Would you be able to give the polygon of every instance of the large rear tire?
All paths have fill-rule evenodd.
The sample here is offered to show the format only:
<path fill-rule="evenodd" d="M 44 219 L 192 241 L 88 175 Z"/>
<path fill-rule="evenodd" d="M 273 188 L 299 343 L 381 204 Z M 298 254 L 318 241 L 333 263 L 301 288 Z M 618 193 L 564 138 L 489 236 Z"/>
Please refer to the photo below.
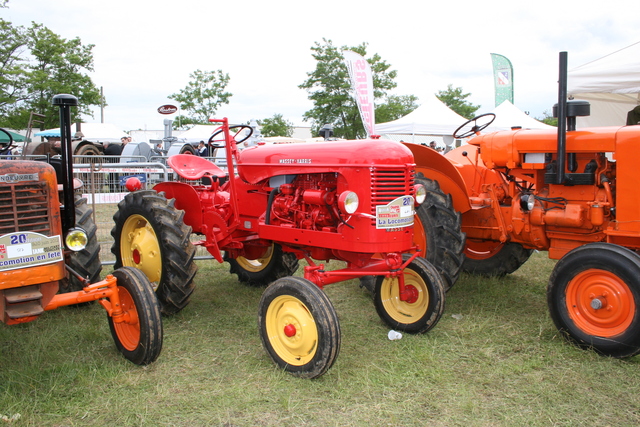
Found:
<path fill-rule="evenodd" d="M 607 243 L 592 243 L 575 248 L 558 261 L 550 277 L 547 292 L 547 300 L 551 317 L 556 327 L 568 340 L 585 349 L 592 349 L 603 355 L 619 358 L 630 357 L 640 353 L 640 256 L 626 248 Z"/>
<path fill-rule="evenodd" d="M 285 277 L 277 280 L 264 291 L 259 306 L 258 324 L 262 342 L 265 349 L 274 362 L 282 369 L 295 376 L 309 379 L 321 376 L 332 366 L 339 352 L 341 341 L 338 317 L 329 299 L 324 292 L 308 280 L 298 277 Z"/>
<path fill-rule="evenodd" d="M 515 271 L 523 265 L 529 258 L 534 250 L 524 248 L 521 244 L 515 243 L 504 243 L 493 241 L 476 241 L 467 239 L 465 251 L 466 258 L 463 265 L 463 270 L 468 273 L 476 275 L 502 277 Z"/>
<path fill-rule="evenodd" d="M 77 252 L 72 252 L 69 256 L 69 267 L 82 276 L 89 279 L 90 283 L 94 283 L 99 280 L 102 267 L 99 255 L 100 253 L 100 247 L 97 236 L 97 227 L 92 217 L 93 211 L 88 205 L 86 199 L 76 195 L 75 198 L 75 211 L 76 221 L 75 226 L 82 229 L 86 232 L 88 239 L 86 247 L 82 250 Z M 82 290 L 85 284 L 74 275 L 67 272 L 67 277 L 60 281 L 59 293 L 67 293 Z"/>
<path fill-rule="evenodd" d="M 424 333 L 434 327 L 440 319 L 444 311 L 445 293 L 443 281 L 439 272 L 425 259 L 418 257 L 409 264 L 403 272 L 405 289 L 410 298 L 404 301 L 400 299 L 398 278 L 380 276 L 376 277 L 376 285 L 374 295 L 374 303 L 376 310 L 383 321 L 391 328 L 411 333 Z M 406 260 L 409 255 L 402 255 Z"/>
<path fill-rule="evenodd" d="M 262 287 L 267 285 L 280 278 L 293 275 L 298 268 L 299 264 L 295 255 L 291 253 L 285 253 L 280 245 L 273 243 L 260 258 L 251 260 L 244 257 L 240 257 L 233 259 L 225 256 L 225 260 L 230 264 L 230 274 L 237 274 L 239 281 L 253 287 Z"/>
<path fill-rule="evenodd" d="M 456 282 L 462 269 L 464 259 L 465 235 L 461 230 L 461 215 L 454 210 L 451 196 L 441 191 L 438 182 L 420 176 L 416 180 L 417 184 L 422 184 L 427 189 L 427 196 L 424 202 L 416 209 L 416 216 L 418 220 L 414 224 L 414 241 L 422 251 L 422 256 L 434 266 L 442 276 L 444 280 L 445 290 L 448 291 Z"/>
<path fill-rule="evenodd" d="M 111 232 L 114 242 L 111 251 L 116 256 L 115 269 L 125 266 L 139 268 L 153 284 L 163 314 L 168 315 L 176 313 L 186 306 L 194 289 L 194 279 L 197 269 L 194 259 L 195 247 L 190 241 L 191 228 L 183 223 L 184 211 L 175 209 L 173 199 L 169 201 L 162 195 L 152 190 L 131 192 L 119 203 L 118 209 L 113 218 L 115 224 Z"/>
<path fill-rule="evenodd" d="M 155 361 L 161 352 L 163 341 L 163 331 L 162 320 L 158 302 L 146 277 L 141 271 L 130 267 L 124 267 L 113 272 L 117 280 L 117 286 L 121 307 L 124 313 L 124 322 L 115 322 L 112 317 L 108 317 L 112 336 L 119 351 L 131 362 L 138 365 L 147 365 Z"/>

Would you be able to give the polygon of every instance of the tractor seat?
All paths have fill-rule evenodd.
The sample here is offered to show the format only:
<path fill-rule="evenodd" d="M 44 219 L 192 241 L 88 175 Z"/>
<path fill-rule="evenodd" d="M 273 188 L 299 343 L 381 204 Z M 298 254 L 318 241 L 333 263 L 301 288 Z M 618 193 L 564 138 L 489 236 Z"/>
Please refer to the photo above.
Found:
<path fill-rule="evenodd" d="M 209 176 L 221 179 L 227 176 L 226 172 L 225 172 L 212 162 L 204 158 L 190 154 L 178 154 L 168 158 L 167 163 L 179 176 L 188 180 L 196 180 L 200 179 L 204 176 Z"/>

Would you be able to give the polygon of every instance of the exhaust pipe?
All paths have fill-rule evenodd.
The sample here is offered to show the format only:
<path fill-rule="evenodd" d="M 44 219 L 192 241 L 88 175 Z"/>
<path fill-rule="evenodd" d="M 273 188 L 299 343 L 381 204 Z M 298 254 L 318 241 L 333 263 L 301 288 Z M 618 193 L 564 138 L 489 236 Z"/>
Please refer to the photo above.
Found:
<path fill-rule="evenodd" d="M 564 184 L 565 180 L 566 148 L 566 139 L 567 95 L 567 60 L 568 56 L 567 52 L 560 52 L 559 57 L 559 83 L 557 116 L 558 120 L 557 153 L 557 165 L 556 184 Z"/>

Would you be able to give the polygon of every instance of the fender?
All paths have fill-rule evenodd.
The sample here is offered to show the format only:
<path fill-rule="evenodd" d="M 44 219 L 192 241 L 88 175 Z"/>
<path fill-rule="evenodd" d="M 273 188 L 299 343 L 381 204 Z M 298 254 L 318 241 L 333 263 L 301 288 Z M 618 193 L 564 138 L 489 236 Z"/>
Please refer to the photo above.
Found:
<path fill-rule="evenodd" d="M 184 223 L 192 227 L 193 232 L 198 233 L 202 231 L 203 219 L 203 210 L 198 192 L 189 184 L 178 182 L 162 182 L 155 185 L 153 189 L 158 193 L 163 192 L 168 200 L 175 199 L 175 208 L 185 211 L 184 219 Z"/>
<path fill-rule="evenodd" d="M 410 149 L 413 154 L 416 165 L 416 172 L 420 172 L 427 178 L 437 181 L 445 194 L 450 194 L 452 198 L 454 209 L 459 212 L 464 213 L 471 209 L 468 194 L 469 194 L 465 180 L 459 170 L 460 166 L 456 164 L 451 160 L 428 147 L 410 143 L 404 143 L 405 146 Z"/>

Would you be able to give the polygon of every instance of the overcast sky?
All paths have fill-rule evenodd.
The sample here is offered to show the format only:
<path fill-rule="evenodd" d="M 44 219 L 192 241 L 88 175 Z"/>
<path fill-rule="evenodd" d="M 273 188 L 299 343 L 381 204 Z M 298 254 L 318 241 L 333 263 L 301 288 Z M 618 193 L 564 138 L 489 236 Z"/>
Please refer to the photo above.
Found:
<path fill-rule="evenodd" d="M 306 92 L 298 87 L 315 67 L 310 48 L 325 37 L 337 46 L 354 46 L 367 41 L 369 54 L 377 53 L 398 72 L 396 95 L 417 95 L 420 100 L 452 85 L 472 95 L 466 100 L 481 107 L 480 113 L 494 109 L 494 88 L 490 53 L 498 53 L 510 59 L 514 68 L 515 106 L 539 118 L 557 102 L 558 52 L 567 50 L 570 69 L 640 41 L 640 6 L 632 0 L 600 2 L 566 0 L 510 1 L 437 1 L 431 0 L 363 1 L 341 0 L 305 1 L 251 0 L 219 1 L 112 0 L 102 2 L 83 0 L 9 0 L 8 9 L 0 9 L 0 16 L 17 25 L 29 26 L 31 22 L 41 23 L 66 39 L 79 37 L 83 44 L 94 44 L 95 71 L 90 74 L 95 84 L 103 89 L 108 104 L 104 112 L 104 121 L 124 129 L 162 129 L 163 116 L 156 112 L 159 106 L 173 102 L 166 97 L 185 87 L 189 81 L 189 74 L 196 70 L 221 70 L 230 76 L 230 104 L 220 108 L 216 115 L 237 123 L 280 115 L 298 125 L 303 125 L 302 114 L 313 107 Z M 100 122 L 100 113 L 97 109 L 94 117 L 85 117 L 85 122 Z"/>

